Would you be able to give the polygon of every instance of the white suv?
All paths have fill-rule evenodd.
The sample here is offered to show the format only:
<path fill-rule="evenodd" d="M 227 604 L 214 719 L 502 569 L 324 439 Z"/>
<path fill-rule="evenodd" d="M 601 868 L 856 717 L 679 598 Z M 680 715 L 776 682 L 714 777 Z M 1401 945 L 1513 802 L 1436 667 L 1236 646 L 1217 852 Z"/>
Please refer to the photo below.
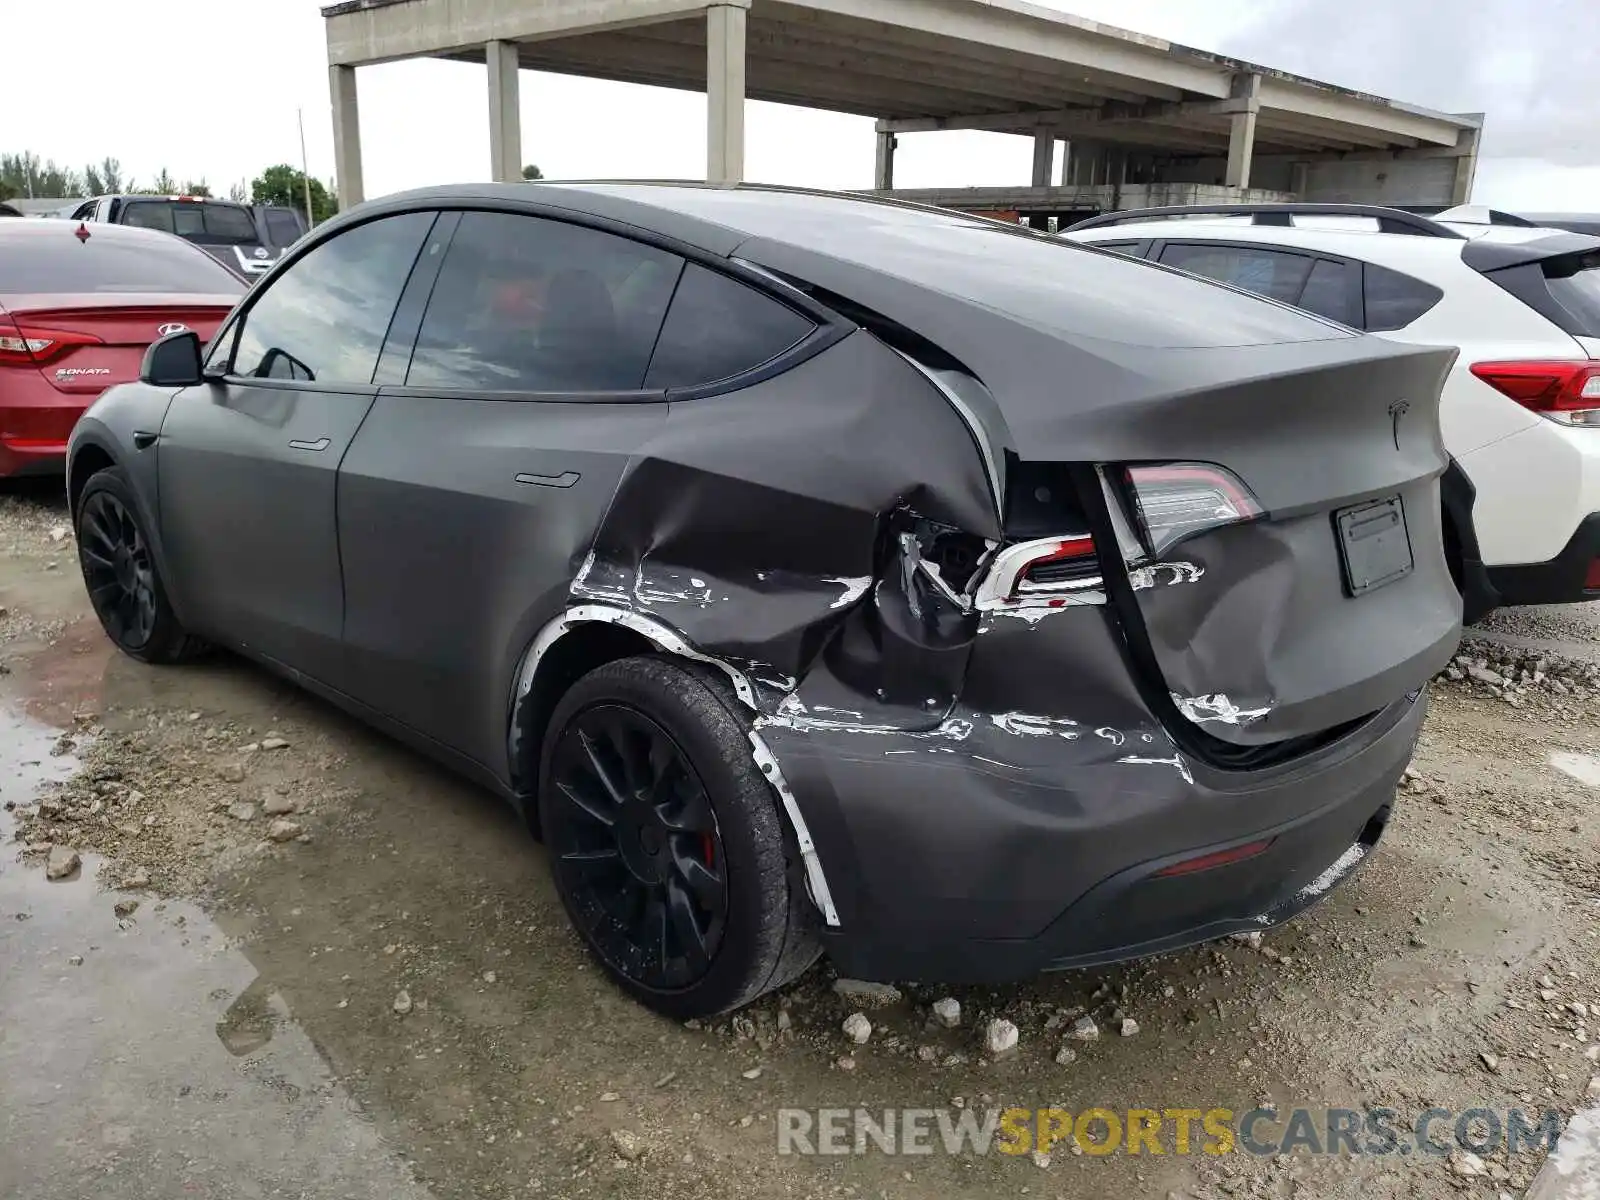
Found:
<path fill-rule="evenodd" d="M 1441 423 L 1445 445 L 1455 461 L 1442 483 L 1446 544 L 1470 621 L 1496 606 L 1600 599 L 1600 237 L 1529 226 L 1479 208 L 1452 210 L 1432 219 L 1397 210 L 1359 205 L 1278 204 L 1134 210 L 1090 219 L 1067 230 L 1065 237 L 1212 278 L 1395 340 L 1461 348 L 1442 396 Z"/>

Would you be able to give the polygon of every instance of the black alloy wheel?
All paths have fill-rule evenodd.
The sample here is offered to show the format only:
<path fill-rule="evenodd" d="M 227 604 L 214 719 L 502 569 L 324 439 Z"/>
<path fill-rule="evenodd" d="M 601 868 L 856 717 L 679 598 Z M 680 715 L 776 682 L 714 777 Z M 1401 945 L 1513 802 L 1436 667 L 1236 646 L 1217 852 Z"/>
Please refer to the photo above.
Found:
<path fill-rule="evenodd" d="M 146 663 L 169 664 L 189 660 L 207 651 L 207 642 L 189 634 L 172 610 L 147 528 L 142 524 L 133 487 L 122 467 L 107 467 L 87 478 L 74 509 L 80 567 L 93 607 L 107 633 L 124 653 Z"/>
<path fill-rule="evenodd" d="M 80 560 L 91 603 L 109 635 L 126 651 L 139 651 L 148 645 L 154 635 L 157 619 L 157 598 L 154 568 L 147 543 L 138 524 L 123 502 L 107 490 L 96 490 L 84 500 L 79 517 L 78 542 Z"/>
<path fill-rule="evenodd" d="M 728 919 L 727 858 L 707 790 L 682 747 L 660 724 L 636 708 L 620 703 L 597 703 L 579 711 L 566 723 L 552 749 L 550 783 L 553 790 L 543 829 L 575 921 L 605 963 L 618 973 L 655 992 L 687 988 L 705 976 L 722 943 Z"/>

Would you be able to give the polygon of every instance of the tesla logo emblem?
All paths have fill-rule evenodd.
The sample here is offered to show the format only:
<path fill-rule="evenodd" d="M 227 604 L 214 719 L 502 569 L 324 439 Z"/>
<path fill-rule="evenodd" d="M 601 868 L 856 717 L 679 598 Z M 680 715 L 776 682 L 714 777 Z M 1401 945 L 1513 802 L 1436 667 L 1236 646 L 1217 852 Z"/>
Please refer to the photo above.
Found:
<path fill-rule="evenodd" d="M 1400 450 L 1399 439 L 1399 427 L 1402 416 L 1409 411 L 1409 402 L 1405 400 L 1399 400 L 1389 405 L 1388 412 L 1392 420 L 1392 425 L 1394 445 L 1396 450 Z"/>
<path fill-rule="evenodd" d="M 263 247 L 256 247 L 253 252 L 254 257 L 258 259 L 265 259 L 269 257 L 269 252 Z"/>
<path fill-rule="evenodd" d="M 158 327 L 158 334 L 163 337 L 188 331 L 188 327 L 180 323 L 167 323 Z"/>
<path fill-rule="evenodd" d="M 89 239 L 91 235 L 85 223 L 81 223 L 73 235 L 82 243 L 86 243 Z"/>

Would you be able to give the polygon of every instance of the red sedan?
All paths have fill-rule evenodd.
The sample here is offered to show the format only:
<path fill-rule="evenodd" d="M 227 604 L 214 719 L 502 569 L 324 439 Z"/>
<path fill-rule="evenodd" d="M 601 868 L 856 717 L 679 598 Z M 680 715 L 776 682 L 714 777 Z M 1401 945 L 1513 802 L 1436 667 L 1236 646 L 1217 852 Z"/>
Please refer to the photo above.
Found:
<path fill-rule="evenodd" d="M 137 379 L 145 349 L 162 335 L 186 328 L 209 340 L 247 286 L 205 253 L 175 236 L 137 228 L 42 219 L 0 221 L 0 477 L 62 471 L 68 437 L 80 415 L 108 386 Z"/>

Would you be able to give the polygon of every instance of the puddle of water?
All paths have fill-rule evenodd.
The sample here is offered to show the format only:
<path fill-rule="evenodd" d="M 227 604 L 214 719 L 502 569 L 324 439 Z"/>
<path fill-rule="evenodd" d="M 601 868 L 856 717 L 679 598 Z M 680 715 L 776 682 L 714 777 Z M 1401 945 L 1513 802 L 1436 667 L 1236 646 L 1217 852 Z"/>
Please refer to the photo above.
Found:
<path fill-rule="evenodd" d="M 0 1111 L 6 1114 L 6 1137 L 0 1140 L 0 1177 L 6 1197 L 28 1200 L 99 1195 L 334 1195 L 362 1200 L 427 1200 L 429 1194 L 361 1116 L 271 983 L 198 907 L 146 896 L 131 918 L 119 920 L 112 909 L 117 897 L 95 884 L 107 860 L 87 853 L 76 878 L 47 882 L 42 856 L 24 856 L 13 838 L 17 818 L 0 807 L 0 1036 Z M 0 800 L 24 804 L 72 774 L 78 765 L 70 755 L 51 756 L 59 732 L 22 714 L 0 697 Z"/>
<path fill-rule="evenodd" d="M 1549 762 L 1554 768 L 1590 787 L 1600 787 L 1600 756 L 1596 756 L 1570 752 L 1555 752 L 1550 755 Z"/>

